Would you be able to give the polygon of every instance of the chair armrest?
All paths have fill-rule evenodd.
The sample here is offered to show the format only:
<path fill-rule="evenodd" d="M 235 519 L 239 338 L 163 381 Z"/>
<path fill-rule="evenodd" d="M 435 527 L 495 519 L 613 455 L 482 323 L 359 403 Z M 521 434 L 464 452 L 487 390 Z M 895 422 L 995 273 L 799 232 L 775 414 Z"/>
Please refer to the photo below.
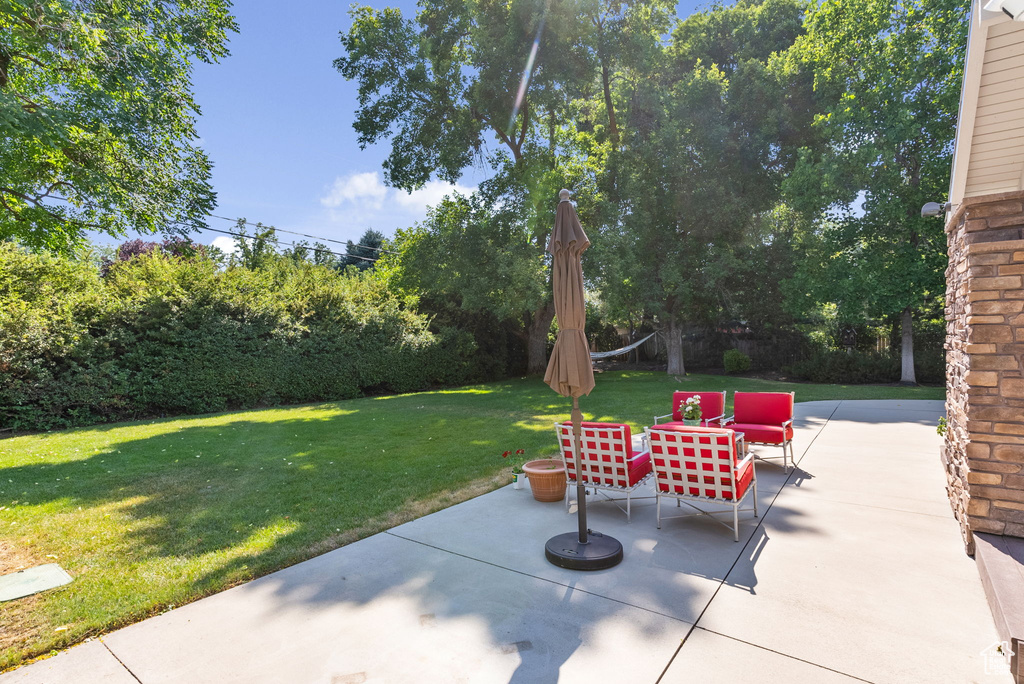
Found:
<path fill-rule="evenodd" d="M 724 413 L 717 416 L 703 419 L 708 422 L 712 421 L 716 421 L 720 420 L 725 419 L 725 415 Z"/>
<path fill-rule="evenodd" d="M 644 449 L 643 451 L 635 452 L 632 457 L 626 459 L 627 463 L 628 462 L 634 461 L 642 456 L 649 455 L 649 449 Z"/>
<path fill-rule="evenodd" d="M 784 421 L 781 426 L 784 430 L 787 426 L 791 426 L 794 420 L 792 417 L 791 419 Z"/>
<path fill-rule="evenodd" d="M 754 454 L 750 452 L 745 458 L 740 461 L 736 462 L 735 473 L 736 475 L 745 467 L 748 462 L 753 462 L 754 458 Z"/>
<path fill-rule="evenodd" d="M 748 454 L 740 461 L 736 462 L 736 474 L 744 467 L 747 462 L 751 462 L 754 458 L 754 453 L 748 453 L 745 448 L 744 436 L 739 434 L 736 438 L 737 448 L 737 453 L 741 454 L 746 453 Z"/>
<path fill-rule="evenodd" d="M 723 426 L 727 425 L 731 423 L 735 422 L 735 414 L 722 418 L 722 420 Z"/>
<path fill-rule="evenodd" d="M 663 418 L 670 417 L 674 414 L 671 413 L 659 416 L 654 416 L 654 424 L 658 423 L 659 419 Z"/>

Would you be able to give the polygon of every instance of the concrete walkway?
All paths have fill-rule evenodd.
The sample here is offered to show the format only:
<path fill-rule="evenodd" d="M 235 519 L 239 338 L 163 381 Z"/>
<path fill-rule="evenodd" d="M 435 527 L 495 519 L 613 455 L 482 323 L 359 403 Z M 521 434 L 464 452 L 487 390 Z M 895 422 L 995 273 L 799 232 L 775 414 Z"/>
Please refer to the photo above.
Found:
<path fill-rule="evenodd" d="M 700 517 L 667 521 L 656 530 L 653 498 L 634 502 L 632 524 L 611 502 L 588 505 L 591 527 L 618 538 L 625 548 L 625 562 L 610 570 L 585 574 L 552 567 L 543 556 L 544 541 L 554 534 L 576 529 L 563 504 L 536 503 L 528 492 L 507 487 L 87 643 L 0 677 L 0 684 L 121 684 L 265 682 L 347 684 L 362 682 L 656 682 L 854 682 L 1010 682 L 982 654 L 997 638 L 974 563 L 965 554 L 945 496 L 935 424 L 944 407 L 938 401 L 838 401 L 797 404 L 796 451 L 799 467 L 787 476 L 777 464 L 758 464 L 761 519 L 745 518 L 737 544 L 728 530 Z"/>

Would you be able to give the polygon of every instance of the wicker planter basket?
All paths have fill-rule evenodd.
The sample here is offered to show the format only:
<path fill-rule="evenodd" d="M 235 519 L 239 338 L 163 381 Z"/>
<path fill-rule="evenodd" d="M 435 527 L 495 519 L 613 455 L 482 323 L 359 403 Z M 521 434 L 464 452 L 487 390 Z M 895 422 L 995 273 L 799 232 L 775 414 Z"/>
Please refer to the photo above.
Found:
<path fill-rule="evenodd" d="M 527 475 L 534 498 L 542 502 L 555 502 L 560 501 L 565 497 L 566 481 L 565 466 L 560 459 L 537 459 L 523 464 L 523 470 Z"/>

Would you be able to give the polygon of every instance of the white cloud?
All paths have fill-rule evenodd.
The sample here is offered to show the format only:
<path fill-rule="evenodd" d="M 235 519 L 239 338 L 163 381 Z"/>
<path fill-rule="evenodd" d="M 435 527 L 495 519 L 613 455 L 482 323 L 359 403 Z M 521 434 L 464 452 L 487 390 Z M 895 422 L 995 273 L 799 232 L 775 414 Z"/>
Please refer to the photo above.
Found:
<path fill-rule="evenodd" d="M 425 219 L 428 207 L 437 205 L 446 195 L 454 193 L 469 194 L 476 190 L 475 186 L 451 184 L 436 180 L 428 182 L 424 187 L 411 193 L 387 187 L 378 172 L 350 173 L 336 178 L 320 199 L 320 203 L 326 210 L 326 218 L 332 225 L 341 225 L 349 229 L 361 231 L 367 228 L 374 228 L 390 235 L 395 229 L 408 227 Z"/>
<path fill-rule="evenodd" d="M 382 182 L 377 172 L 367 172 L 365 173 L 351 174 L 336 178 L 328 194 L 320 199 L 321 204 L 330 209 L 336 209 L 345 204 L 352 204 L 366 208 L 380 209 L 389 190 Z"/>
<path fill-rule="evenodd" d="M 411 193 L 400 191 L 394 191 L 396 202 L 405 209 L 425 214 L 427 207 L 439 204 L 445 196 L 455 193 L 467 195 L 475 191 L 476 187 L 465 186 L 458 184 L 451 184 L 440 181 L 434 180 L 428 182 L 424 187 Z"/>
<path fill-rule="evenodd" d="M 210 245 L 219 249 L 228 254 L 232 254 L 238 251 L 238 247 L 234 238 L 223 236 L 217 236 L 210 244 Z"/>

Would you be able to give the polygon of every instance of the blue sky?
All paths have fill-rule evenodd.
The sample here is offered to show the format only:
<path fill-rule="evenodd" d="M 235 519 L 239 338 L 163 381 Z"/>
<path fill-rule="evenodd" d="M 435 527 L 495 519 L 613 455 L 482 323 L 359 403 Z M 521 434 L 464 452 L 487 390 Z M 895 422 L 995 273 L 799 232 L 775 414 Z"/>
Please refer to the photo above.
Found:
<path fill-rule="evenodd" d="M 436 181 L 412 195 L 384 186 L 381 165 L 389 150 L 386 144 L 360 151 L 352 124 L 357 104 L 355 84 L 347 81 L 333 68 L 332 61 L 343 53 L 338 34 L 349 27 L 348 2 L 325 0 L 287 3 L 265 0 L 238 0 L 233 9 L 241 30 L 230 37 L 231 55 L 216 65 L 197 64 L 194 75 L 194 94 L 202 112 L 196 124 L 202 144 L 214 163 L 212 183 L 218 194 L 217 215 L 248 220 L 331 239 L 356 241 L 370 227 L 389 235 L 424 218 L 427 206 L 437 202 L 452 187 Z M 415 15 L 414 0 L 368 2 L 367 5 L 399 7 L 407 18 Z M 458 184 L 466 190 L 485 177 L 482 171 L 468 170 Z M 682 0 L 677 7 L 683 16 L 704 2 Z M 219 234 L 206 232 L 193 239 L 210 244 Z M 232 224 L 210 218 L 209 226 L 229 230 Z M 100 238 L 99 243 L 120 242 Z"/>

